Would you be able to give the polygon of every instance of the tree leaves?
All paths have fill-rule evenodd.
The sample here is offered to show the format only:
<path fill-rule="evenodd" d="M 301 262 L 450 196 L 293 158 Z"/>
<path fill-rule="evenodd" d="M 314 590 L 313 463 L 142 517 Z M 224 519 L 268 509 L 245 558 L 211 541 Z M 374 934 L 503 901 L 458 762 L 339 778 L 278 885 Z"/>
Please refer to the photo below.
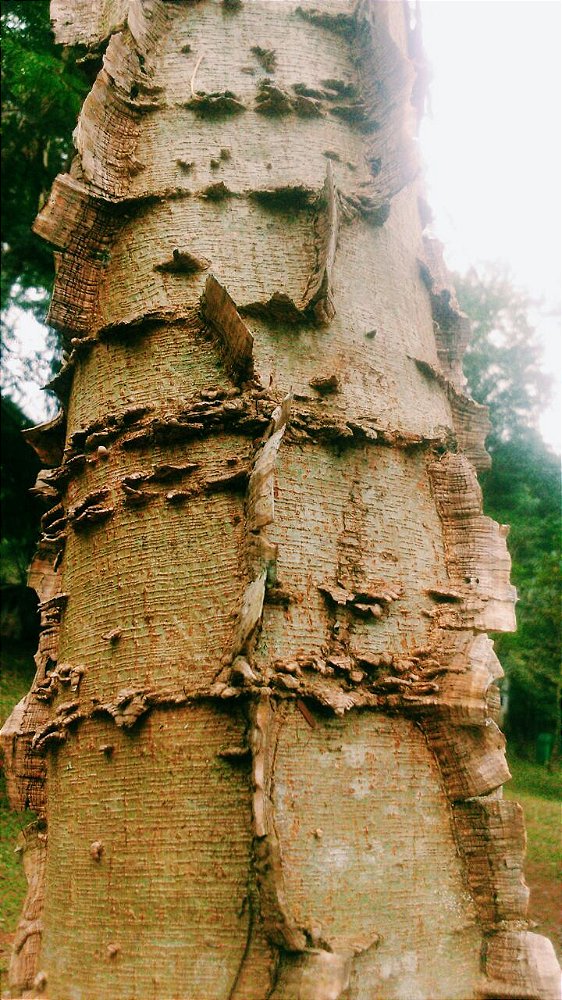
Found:
<path fill-rule="evenodd" d="M 514 439 L 537 427 L 537 420 L 548 396 L 552 380 L 540 370 L 541 347 L 530 317 L 531 309 L 539 304 L 514 287 L 505 268 L 489 264 L 481 275 L 473 268 L 463 277 L 456 276 L 455 281 L 459 304 L 472 320 L 472 335 L 463 360 L 463 367 L 474 399 L 489 406 L 492 433 L 488 441 L 489 450 L 493 453 L 500 442 Z"/>
<path fill-rule="evenodd" d="M 514 635 L 502 635 L 497 641 L 497 650 L 509 681 L 509 725 L 512 735 L 521 743 L 544 731 L 560 731 L 561 657 L 560 595 L 560 459 L 545 446 L 536 430 L 537 420 L 547 397 L 551 380 L 540 370 L 541 350 L 529 314 L 535 303 L 513 286 L 504 270 L 491 266 L 480 277 L 474 269 L 456 280 L 458 300 L 473 322 L 473 336 L 465 357 L 464 369 L 473 398 L 489 406 L 492 431 L 487 444 L 494 457 L 492 467 L 480 477 L 486 512 L 497 520 L 511 524 L 508 545 L 513 559 L 512 580 L 520 593 L 517 608 L 518 629 Z"/>
<path fill-rule="evenodd" d="M 72 151 L 71 135 L 83 100 L 88 90 L 87 74 L 77 63 L 78 53 L 61 53 L 55 45 L 50 29 L 48 0 L 36 0 L 32 3 L 4 0 L 0 7 L 0 19 L 3 41 L 2 66 L 2 180 L 1 207 L 3 222 L 1 305 L 3 311 L 17 295 L 18 304 L 35 312 L 38 318 L 43 318 L 46 301 L 53 279 L 52 252 L 31 231 L 31 225 L 57 173 L 68 168 Z M 31 289 L 44 290 L 44 296 L 26 294 Z"/>

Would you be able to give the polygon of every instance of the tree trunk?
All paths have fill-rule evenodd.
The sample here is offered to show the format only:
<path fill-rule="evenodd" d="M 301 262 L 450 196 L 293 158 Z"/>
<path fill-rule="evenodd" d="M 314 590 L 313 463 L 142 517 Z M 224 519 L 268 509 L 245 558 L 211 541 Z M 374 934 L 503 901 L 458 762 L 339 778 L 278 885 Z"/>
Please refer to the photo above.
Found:
<path fill-rule="evenodd" d="M 468 331 L 441 263 L 439 245 L 425 233 L 414 134 L 423 83 L 413 14 L 399 3 L 273 0 L 52 0 L 58 41 L 105 51 L 103 66 L 84 106 L 75 137 L 78 155 L 69 175 L 59 176 L 35 229 L 59 250 L 51 321 L 68 338 L 69 360 L 55 382 L 65 416 L 28 435 L 50 469 L 37 486 L 51 504 L 31 581 L 40 594 L 43 622 L 35 686 L 4 729 L 13 801 L 35 807 L 40 821 L 27 835 L 31 881 L 11 968 L 11 996 L 209 1000 L 450 1000 L 557 997 L 558 969 L 550 943 L 527 930 L 521 810 L 500 796 L 508 772 L 496 719 L 499 667 L 487 632 L 514 628 L 505 531 L 483 515 L 475 469 L 485 464 L 486 412 L 464 395 L 460 362 Z"/>

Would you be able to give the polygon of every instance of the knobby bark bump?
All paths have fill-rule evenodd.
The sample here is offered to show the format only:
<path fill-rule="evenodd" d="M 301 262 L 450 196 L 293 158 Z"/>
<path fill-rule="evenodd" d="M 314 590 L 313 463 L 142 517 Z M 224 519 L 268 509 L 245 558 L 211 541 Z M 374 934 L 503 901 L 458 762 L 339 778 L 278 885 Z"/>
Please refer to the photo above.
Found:
<path fill-rule="evenodd" d="M 402 3 L 292 0 L 52 0 L 56 39 L 104 56 L 75 132 L 76 157 L 69 173 L 58 177 L 35 230 L 56 248 L 57 278 L 49 318 L 67 340 L 66 362 L 53 384 L 63 406 L 58 419 L 27 434 L 47 467 L 35 487 L 47 507 L 30 581 L 40 596 L 42 621 L 35 682 L 2 731 L 12 802 L 35 809 L 39 821 L 24 834 L 29 888 L 12 956 L 10 996 L 211 1000 L 364 1000 L 557 998 L 560 973 L 550 943 L 527 928 L 522 810 L 500 794 L 509 774 L 497 720 L 499 664 L 487 633 L 515 627 L 505 530 L 484 515 L 475 469 L 485 466 L 486 411 L 466 396 L 460 363 L 469 332 L 428 226 L 414 139 L 424 83 L 414 12 Z"/>

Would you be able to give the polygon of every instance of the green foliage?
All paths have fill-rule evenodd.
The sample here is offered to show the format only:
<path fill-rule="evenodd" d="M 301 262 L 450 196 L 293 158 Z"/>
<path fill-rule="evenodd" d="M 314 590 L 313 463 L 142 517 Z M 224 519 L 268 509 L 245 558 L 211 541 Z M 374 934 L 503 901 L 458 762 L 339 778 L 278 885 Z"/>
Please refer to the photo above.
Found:
<path fill-rule="evenodd" d="M 0 880 L 2 903 L 0 910 L 0 934 L 13 931 L 19 918 L 27 886 L 20 855 L 16 853 L 17 840 L 20 831 L 36 818 L 31 811 L 16 813 L 11 810 L 8 801 L 1 759 L 0 761 L 0 829 L 2 833 L 0 840 Z M 0 726 L 4 723 L 15 705 L 28 691 L 32 682 L 35 668 L 31 654 L 16 647 L 7 648 L 3 644 L 0 667 Z M 0 949 L 0 974 L 7 968 L 7 952 L 3 968 L 3 956 Z"/>
<path fill-rule="evenodd" d="M 559 735 L 561 684 L 560 570 L 560 460 L 544 444 L 534 429 L 548 389 L 549 379 L 539 370 L 540 350 L 529 315 L 533 303 L 513 287 L 504 272 L 490 267 L 481 278 L 473 269 L 465 278 L 457 278 L 457 291 L 460 304 L 474 322 L 473 338 L 465 358 L 465 371 L 472 396 L 489 407 L 492 431 L 487 444 L 493 456 L 492 468 L 481 476 L 485 511 L 501 523 L 510 524 L 508 544 L 512 557 L 512 580 L 518 590 L 517 633 L 498 637 L 496 647 L 509 681 L 509 727 L 511 735 L 522 744 L 534 740 L 540 731 Z"/>
<path fill-rule="evenodd" d="M 492 430 L 488 443 L 489 449 L 494 452 L 498 444 L 524 435 L 536 426 L 538 417 L 548 397 L 551 380 L 540 370 L 541 348 L 530 318 L 530 310 L 538 304 L 514 287 L 505 269 L 490 264 L 482 274 L 471 268 L 465 276 L 455 278 L 459 303 L 472 321 L 472 336 L 463 360 L 463 366 L 473 398 L 489 407 Z"/>
<path fill-rule="evenodd" d="M 527 837 L 527 846 L 525 866 L 525 879 L 531 890 L 530 918 L 538 922 L 537 932 L 546 935 L 551 939 L 560 961 L 562 961 L 562 929 L 560 921 L 559 888 L 562 871 L 562 845 L 560 835 L 560 802 L 562 794 L 562 772 L 560 767 L 549 769 L 534 762 L 530 762 L 515 756 L 512 751 L 508 756 L 508 763 L 513 779 L 504 788 L 505 797 L 520 803 L 523 807 Z"/>
<path fill-rule="evenodd" d="M 48 0 L 1 0 L 0 21 L 2 32 L 2 174 L 1 207 L 3 223 L 1 300 L 2 311 L 11 303 L 32 310 L 40 319 L 44 314 L 53 280 L 52 251 L 31 232 L 31 225 L 46 198 L 56 174 L 68 167 L 72 150 L 71 137 L 81 105 L 89 87 L 86 73 L 77 62 L 77 53 L 61 52 L 55 44 L 50 28 Z"/>
<path fill-rule="evenodd" d="M 38 458 L 22 436 L 21 431 L 32 424 L 9 397 L 3 396 L 1 402 L 1 465 L 0 500 L 2 508 L 2 520 L 0 544 L 0 585 L 25 585 L 27 568 L 35 547 L 39 530 L 39 510 L 37 501 L 28 493 L 35 481 L 40 465 Z"/>
<path fill-rule="evenodd" d="M 513 561 L 512 578 L 520 597 L 517 609 L 518 631 L 513 635 L 502 635 L 497 642 L 497 650 L 510 681 L 510 702 L 509 721 L 511 732 L 520 738 L 535 738 L 540 731 L 557 732 L 560 724 L 561 662 L 559 462 L 538 438 L 503 443 L 496 448 L 493 467 L 482 479 L 487 512 L 510 525 L 509 545 Z"/>

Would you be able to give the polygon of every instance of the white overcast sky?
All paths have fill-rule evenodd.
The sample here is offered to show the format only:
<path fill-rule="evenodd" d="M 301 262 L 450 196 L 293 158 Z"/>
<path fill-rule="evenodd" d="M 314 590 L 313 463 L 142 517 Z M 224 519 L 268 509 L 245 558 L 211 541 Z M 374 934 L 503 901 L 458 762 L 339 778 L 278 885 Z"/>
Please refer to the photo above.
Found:
<path fill-rule="evenodd" d="M 509 265 L 516 285 L 545 302 L 545 309 L 558 315 L 537 319 L 546 371 L 556 377 L 556 397 L 540 421 L 544 439 L 560 452 L 560 380 L 561 80 L 561 5 L 558 0 L 421 0 L 424 47 L 434 75 L 430 85 L 431 111 L 423 123 L 421 137 L 430 203 L 434 213 L 436 234 L 444 241 L 448 266 L 461 271 L 478 262 L 499 260 Z"/>
<path fill-rule="evenodd" d="M 558 315 L 539 319 L 537 324 L 543 346 L 545 370 L 555 376 L 558 396 L 542 418 L 541 429 L 545 440 L 560 452 L 560 125 L 560 47 L 561 7 L 559 0 L 421 0 L 424 45 L 432 70 L 431 111 L 422 125 L 421 140 L 429 198 L 435 216 L 434 229 L 445 244 L 448 266 L 461 271 L 485 261 L 501 261 L 510 266 L 515 284 L 535 297 L 544 298 L 546 310 Z M 42 419 L 38 392 L 28 392 L 27 409 L 34 419 Z M 37 345 L 37 325 L 26 321 L 26 340 Z"/>

